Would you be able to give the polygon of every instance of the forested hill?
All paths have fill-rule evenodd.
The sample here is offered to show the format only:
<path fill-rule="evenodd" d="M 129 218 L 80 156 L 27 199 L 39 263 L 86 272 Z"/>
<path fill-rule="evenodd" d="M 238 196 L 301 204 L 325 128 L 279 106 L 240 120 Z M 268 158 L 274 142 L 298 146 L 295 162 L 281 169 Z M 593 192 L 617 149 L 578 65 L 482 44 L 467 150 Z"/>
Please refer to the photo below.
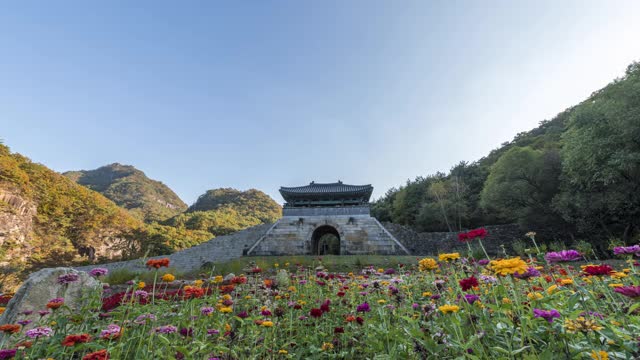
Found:
<path fill-rule="evenodd" d="M 130 235 L 143 229 L 143 223 L 102 195 L 77 184 L 65 177 L 16 153 L 11 153 L 7 146 L 0 144 L 0 291 L 15 285 L 30 271 L 37 268 L 70 264 L 80 258 L 88 258 L 88 252 L 82 257 L 83 249 L 91 249 L 96 259 L 103 257 L 118 257 L 126 254 L 129 249 Z"/>
<path fill-rule="evenodd" d="M 184 213 L 167 220 L 162 224 L 193 230 L 207 231 L 217 236 L 224 235 L 258 224 L 275 222 L 282 214 L 281 206 L 265 193 L 255 189 L 244 191 L 228 188 L 212 189 L 200 196 L 196 202 Z"/>
<path fill-rule="evenodd" d="M 115 163 L 94 170 L 70 171 L 63 174 L 76 182 L 102 194 L 113 201 L 118 205 L 127 209 L 136 217 L 147 222 L 165 220 L 186 210 L 187 206 L 171 189 L 161 182 L 149 178 L 141 171 L 132 166 Z"/>
<path fill-rule="evenodd" d="M 624 76 L 595 92 L 583 102 L 562 112 L 552 119 L 543 121 L 533 130 L 518 134 L 515 138 L 476 162 L 462 162 L 452 167 L 448 174 L 440 173 L 418 177 L 397 188 L 390 189 L 383 197 L 375 201 L 372 211 L 379 219 L 411 226 L 420 231 L 456 231 L 488 224 L 519 223 L 523 230 L 536 230 L 544 240 L 576 241 L 586 239 L 602 249 L 612 241 L 637 243 L 640 223 L 640 127 L 640 62 L 629 66 Z"/>

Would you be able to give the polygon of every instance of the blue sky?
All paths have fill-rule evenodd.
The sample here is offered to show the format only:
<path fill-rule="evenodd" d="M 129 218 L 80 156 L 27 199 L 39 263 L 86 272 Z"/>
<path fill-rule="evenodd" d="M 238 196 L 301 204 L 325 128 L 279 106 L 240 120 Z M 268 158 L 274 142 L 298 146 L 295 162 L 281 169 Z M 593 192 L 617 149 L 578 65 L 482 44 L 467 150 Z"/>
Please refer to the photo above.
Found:
<path fill-rule="evenodd" d="M 259 188 L 281 202 L 277 187 L 336 181 L 374 184 L 376 197 L 411 178 L 449 169 L 460 160 L 475 161 L 494 148 L 578 102 L 622 73 L 629 63 L 640 58 L 640 1 L 352 1 L 196 1 L 20 2 L 0 4 L 0 138 L 13 149 L 57 171 L 92 169 L 113 162 L 132 164 L 152 178 L 165 182 L 189 204 L 207 189 L 220 187 Z"/>

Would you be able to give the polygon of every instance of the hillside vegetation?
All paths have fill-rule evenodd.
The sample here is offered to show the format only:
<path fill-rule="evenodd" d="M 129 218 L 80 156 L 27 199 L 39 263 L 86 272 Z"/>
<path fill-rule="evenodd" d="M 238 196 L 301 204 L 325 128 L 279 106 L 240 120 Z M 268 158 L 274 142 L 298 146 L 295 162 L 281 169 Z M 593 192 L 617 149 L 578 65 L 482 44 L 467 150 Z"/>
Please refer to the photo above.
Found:
<path fill-rule="evenodd" d="M 538 127 L 530 131 L 518 134 L 515 138 L 476 162 L 461 162 L 453 167 L 448 174 L 440 173 L 418 177 L 397 188 L 391 189 L 374 204 L 372 211 L 378 219 L 411 226 L 421 231 L 457 231 L 489 224 L 519 223 L 524 231 L 535 230 L 544 241 L 574 241 L 585 240 L 602 250 L 612 242 L 628 243 L 637 239 L 640 222 L 640 108 L 640 63 L 634 63 L 629 66 L 624 76 L 595 92 L 583 102 L 558 114 L 554 119 L 542 121 Z"/>
<path fill-rule="evenodd" d="M 70 171 L 63 174 L 76 182 L 102 194 L 120 206 L 130 211 L 136 217 L 147 222 L 165 220 L 186 210 L 187 206 L 170 188 L 161 182 L 149 178 L 141 171 L 132 166 L 114 163 L 94 170 Z"/>

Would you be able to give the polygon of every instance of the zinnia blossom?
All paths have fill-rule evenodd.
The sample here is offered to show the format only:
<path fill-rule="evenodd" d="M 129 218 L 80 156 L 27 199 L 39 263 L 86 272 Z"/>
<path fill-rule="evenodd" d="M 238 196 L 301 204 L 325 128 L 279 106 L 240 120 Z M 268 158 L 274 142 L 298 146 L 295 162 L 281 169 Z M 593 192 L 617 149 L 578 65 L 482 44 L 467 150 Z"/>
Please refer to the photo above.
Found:
<path fill-rule="evenodd" d="M 90 353 L 86 355 L 81 359 L 83 360 L 109 360 L 109 355 L 106 349 L 103 349 L 98 351 Z"/>
<path fill-rule="evenodd" d="M 465 279 L 460 279 L 459 283 L 463 291 L 466 291 L 474 287 L 475 287 L 479 286 L 478 280 L 473 276 L 470 277 Z"/>
<path fill-rule="evenodd" d="M 639 298 L 640 296 L 640 286 L 634 286 L 630 285 L 632 286 L 626 286 L 614 288 L 614 291 L 628 297 L 633 298 Z"/>
<path fill-rule="evenodd" d="M 104 276 L 108 274 L 109 273 L 108 269 L 104 268 L 93 268 L 88 274 L 94 277 Z"/>
<path fill-rule="evenodd" d="M 615 272 L 612 267 L 606 264 L 603 264 L 599 265 L 587 265 L 582 268 L 584 275 L 594 276 L 609 275 Z"/>
<path fill-rule="evenodd" d="M 443 305 L 437 308 L 444 314 L 451 313 L 457 313 L 460 309 L 460 307 L 456 305 Z"/>
<path fill-rule="evenodd" d="M 53 330 L 51 328 L 47 327 L 38 327 L 36 328 L 25 331 L 25 335 L 30 338 L 48 337 L 52 335 L 53 334 Z"/>
<path fill-rule="evenodd" d="M 425 271 L 438 269 L 438 264 L 435 259 L 431 258 L 424 258 L 419 261 L 419 270 L 421 271 Z"/>
<path fill-rule="evenodd" d="M 58 283 L 61 284 L 68 284 L 73 282 L 78 281 L 79 277 L 80 276 L 76 273 L 67 273 L 69 274 L 60 275 L 57 280 Z"/>
<path fill-rule="evenodd" d="M 439 260 L 442 261 L 452 261 L 460 258 L 460 254 L 458 253 L 446 253 L 444 254 L 440 254 L 439 256 Z"/>
<path fill-rule="evenodd" d="M 90 335 L 85 333 L 86 334 L 75 334 L 66 336 L 63 340 L 61 344 L 66 347 L 74 346 L 75 345 L 79 343 L 86 343 L 90 341 L 91 339 Z"/>
<path fill-rule="evenodd" d="M 372 309 L 370 309 L 370 305 L 366 302 L 363 303 L 357 306 L 356 311 L 359 312 L 368 312 Z"/>
<path fill-rule="evenodd" d="M 178 328 L 172 325 L 168 325 L 164 326 L 156 327 L 155 332 L 164 334 L 168 334 L 177 332 Z"/>
<path fill-rule="evenodd" d="M 578 251 L 574 250 L 563 250 L 559 252 L 548 252 L 545 256 L 545 260 L 549 263 L 560 262 L 564 262 L 580 260 L 582 256 Z"/>
<path fill-rule="evenodd" d="M 122 331 L 121 327 L 115 324 L 111 324 L 107 326 L 107 329 L 101 331 L 100 337 L 103 339 L 115 339 L 121 336 Z"/>
<path fill-rule="evenodd" d="M 529 267 L 525 272 L 521 273 L 518 272 L 514 273 L 514 277 L 521 279 L 527 279 L 540 276 L 541 275 L 539 271 L 535 268 L 533 267 Z"/>
<path fill-rule="evenodd" d="M 64 305 L 64 298 L 55 298 L 51 300 L 46 304 L 47 309 L 48 308 L 53 309 L 57 309 L 63 305 Z"/>
<path fill-rule="evenodd" d="M 12 334 L 20 332 L 20 328 L 21 329 L 20 325 L 14 324 L 6 324 L 4 325 L 0 325 L 0 332 L 3 332 L 8 334 Z"/>
<path fill-rule="evenodd" d="M 546 320 L 550 323 L 552 323 L 554 318 L 559 318 L 561 317 L 560 313 L 556 310 L 555 309 L 549 310 L 545 310 L 533 308 L 534 317 L 537 318 L 542 318 Z"/>
<path fill-rule="evenodd" d="M 161 277 L 162 281 L 167 282 L 173 282 L 175 280 L 175 276 L 169 273 L 166 273 Z"/>
<path fill-rule="evenodd" d="M 322 316 L 323 312 L 321 309 L 317 308 L 312 308 L 309 313 L 311 317 L 318 318 Z"/>
<path fill-rule="evenodd" d="M 158 269 L 161 267 L 168 267 L 171 261 L 167 258 L 163 258 L 161 259 L 150 259 L 146 262 L 146 266 L 150 268 L 153 268 Z"/>
<path fill-rule="evenodd" d="M 211 315 L 214 311 L 214 308 L 212 307 L 201 307 L 200 312 L 201 310 L 201 314 L 207 316 Z"/>
<path fill-rule="evenodd" d="M 15 349 L 1 349 L 0 352 L 0 360 L 10 359 L 14 358 L 17 352 L 17 350 Z"/>
<path fill-rule="evenodd" d="M 477 229 L 471 230 L 467 232 L 463 232 L 458 234 L 458 240 L 461 242 L 471 241 L 472 240 L 479 237 L 484 238 L 488 233 L 485 228 L 479 228 Z"/>
<path fill-rule="evenodd" d="M 464 297 L 466 301 L 470 304 L 472 304 L 479 300 L 479 296 L 474 294 L 465 294 Z"/>
<path fill-rule="evenodd" d="M 523 273 L 527 271 L 528 267 L 525 261 L 518 257 L 508 259 L 498 260 L 491 261 L 490 266 L 491 268 L 496 274 L 505 276 L 505 275 L 517 273 Z"/>
<path fill-rule="evenodd" d="M 627 246 L 615 247 L 614 250 L 614 254 L 617 255 L 625 255 L 629 254 L 637 256 L 640 256 L 640 245 L 634 245 L 632 246 Z"/>

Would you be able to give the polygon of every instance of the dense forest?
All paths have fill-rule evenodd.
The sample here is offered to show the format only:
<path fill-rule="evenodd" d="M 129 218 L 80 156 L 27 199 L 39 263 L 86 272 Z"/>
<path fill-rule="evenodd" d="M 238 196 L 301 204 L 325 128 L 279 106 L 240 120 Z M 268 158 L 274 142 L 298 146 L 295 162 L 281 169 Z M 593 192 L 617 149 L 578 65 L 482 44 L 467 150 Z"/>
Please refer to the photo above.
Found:
<path fill-rule="evenodd" d="M 516 135 L 514 139 L 475 162 L 462 162 L 452 167 L 448 174 L 440 173 L 418 177 L 397 188 L 392 188 L 373 204 L 372 212 L 378 219 L 408 225 L 420 231 L 458 231 L 490 224 L 517 223 L 526 231 L 535 231 L 542 240 L 569 243 L 585 241 L 602 251 L 612 243 L 638 242 L 640 226 L 640 63 L 632 63 L 622 78 L 617 79 L 581 103 L 562 112 L 552 119 L 543 121 L 533 130 Z"/>

